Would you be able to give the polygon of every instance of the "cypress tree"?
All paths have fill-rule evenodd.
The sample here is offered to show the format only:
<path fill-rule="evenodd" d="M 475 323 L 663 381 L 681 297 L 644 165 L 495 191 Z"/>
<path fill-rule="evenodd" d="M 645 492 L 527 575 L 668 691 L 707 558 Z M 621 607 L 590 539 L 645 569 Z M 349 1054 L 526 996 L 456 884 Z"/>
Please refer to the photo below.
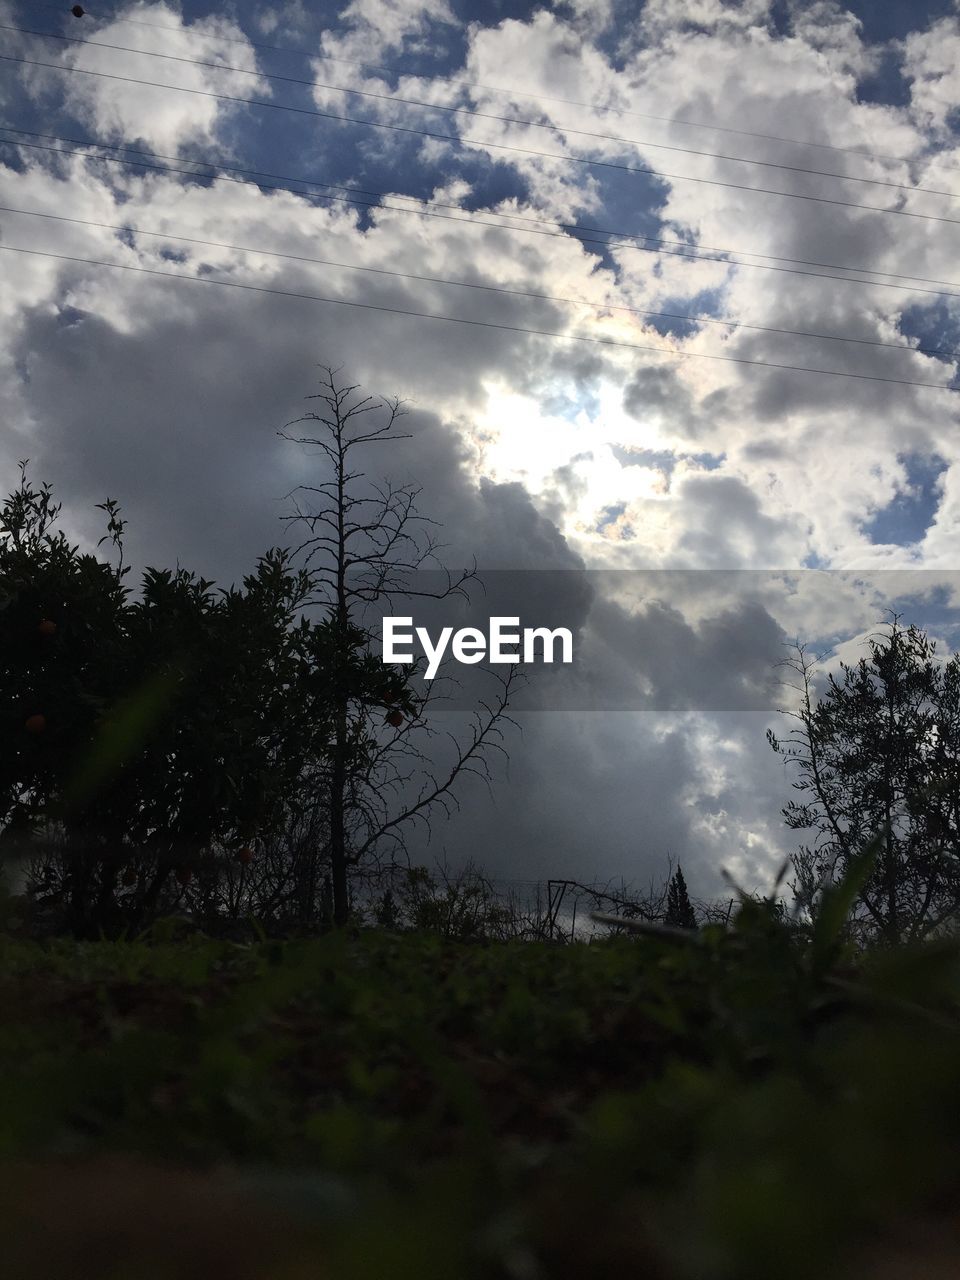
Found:
<path fill-rule="evenodd" d="M 692 929 L 697 927 L 695 915 L 688 893 L 684 877 L 679 864 L 670 882 L 668 889 L 667 908 L 665 919 L 665 923 L 674 927 Z"/>

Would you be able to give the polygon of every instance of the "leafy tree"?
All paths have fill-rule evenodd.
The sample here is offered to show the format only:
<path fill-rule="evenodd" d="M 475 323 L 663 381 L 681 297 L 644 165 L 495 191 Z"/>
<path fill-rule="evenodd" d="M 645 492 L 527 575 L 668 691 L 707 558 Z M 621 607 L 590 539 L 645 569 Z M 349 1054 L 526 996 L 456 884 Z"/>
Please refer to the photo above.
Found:
<path fill-rule="evenodd" d="M 271 835 L 285 820 L 303 770 L 327 751 L 330 706 L 328 672 L 334 645 L 330 625 L 309 623 L 299 612 L 312 585 L 306 572 L 292 570 L 287 550 L 268 551 L 241 586 L 214 591 L 212 583 L 184 570 L 146 570 L 139 599 L 123 584 L 122 522 L 115 502 L 101 504 L 109 516 L 108 535 L 121 554 L 117 567 L 77 550 L 55 526 L 60 509 L 47 486 L 33 487 L 22 464 L 20 486 L 0 507 L 0 821 L 7 848 L 32 849 L 39 834 L 53 838 L 35 864 L 35 892 L 62 905 L 70 925 L 77 933 L 94 933 L 141 921 L 184 894 L 202 863 L 208 867 L 214 849 L 252 856 L 250 845 Z"/>
<path fill-rule="evenodd" d="M 693 929 L 697 927 L 697 923 L 694 909 L 690 901 L 686 884 L 680 864 L 677 868 L 669 883 L 667 899 L 667 905 L 664 921 L 667 924 L 678 928 Z"/>
<path fill-rule="evenodd" d="M 429 734 L 426 696 L 418 697 L 413 681 L 416 667 L 388 670 L 372 655 L 379 632 L 369 625 L 396 601 L 419 595 L 439 599 L 464 593 L 474 572 L 447 573 L 439 590 L 418 590 L 417 571 L 438 564 L 434 522 L 418 512 L 416 486 L 372 481 L 354 465 L 357 453 L 406 438 L 395 429 L 402 410 L 399 401 L 379 401 L 358 395 L 358 387 L 340 384 L 334 371 L 325 368 L 319 392 L 307 398 L 319 404 L 280 434 L 319 455 L 326 474 L 317 485 L 300 485 L 295 492 L 296 510 L 289 520 L 306 525 L 309 534 L 295 549 L 316 584 L 311 602 L 322 610 L 331 636 L 332 728 L 329 755 L 318 784 L 326 809 L 327 843 L 315 862 L 330 864 L 334 921 L 341 926 L 350 914 L 349 879 L 386 856 L 405 856 L 407 832 L 417 823 L 428 824 L 437 811 L 451 812 L 457 782 L 471 773 L 489 784 L 491 755 L 499 751 L 514 668 L 498 686 L 496 696 L 478 706 L 470 734 L 452 741 L 452 756 L 439 772 L 433 768 L 423 746 Z M 288 434 L 290 428 L 308 424 L 312 435 Z"/>
<path fill-rule="evenodd" d="M 788 664 L 798 678 L 799 707 L 788 713 L 798 725 L 782 742 L 768 730 L 769 745 L 798 769 L 793 785 L 804 797 L 782 809 L 789 828 L 814 831 L 814 839 L 794 854 L 795 890 L 802 904 L 815 908 L 826 884 L 845 877 L 874 837 L 878 848 L 872 870 L 860 890 L 853 921 L 888 942 L 924 937 L 955 917 L 960 899 L 960 654 L 943 663 L 936 658 L 934 643 L 916 626 L 903 627 L 895 616 L 885 632 L 868 640 L 868 655 L 828 676 L 823 697 L 817 698 L 814 686 L 817 665 L 801 644 Z"/>
<path fill-rule="evenodd" d="M 8 845 L 29 832 L 61 789 L 68 760 L 75 760 L 78 746 L 93 726 L 100 700 L 119 693 L 116 657 L 125 602 L 120 571 L 70 546 L 62 532 L 53 530 L 60 510 L 46 484 L 37 490 L 30 485 L 22 462 L 20 485 L 0 506 L 0 708 L 4 731 L 0 740 L 0 819 Z"/>

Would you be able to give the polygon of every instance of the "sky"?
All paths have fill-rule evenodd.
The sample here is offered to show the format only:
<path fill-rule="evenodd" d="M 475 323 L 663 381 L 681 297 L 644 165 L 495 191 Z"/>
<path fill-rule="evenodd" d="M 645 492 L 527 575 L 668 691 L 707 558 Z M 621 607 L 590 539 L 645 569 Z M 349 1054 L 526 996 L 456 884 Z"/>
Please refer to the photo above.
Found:
<path fill-rule="evenodd" d="M 500 602 L 531 594 L 576 635 L 576 670 L 555 675 L 520 711 L 492 794 L 468 784 L 460 813 L 412 855 L 476 861 L 501 880 L 567 877 L 647 883 L 678 858 L 695 897 L 722 893 L 724 867 L 746 888 L 767 888 L 796 839 L 781 820 L 791 781 L 764 738 L 790 700 L 778 664 L 798 639 L 832 663 L 856 658 L 892 608 L 931 631 L 945 657 L 959 644 L 957 540 L 960 527 L 960 136 L 960 10 L 956 4 L 687 0 L 577 0 L 551 5 L 430 0 L 352 0 L 347 4 L 94 3 L 79 20 L 58 0 L 0 0 L 0 362 L 0 472 L 12 490 L 19 458 L 55 487 L 70 534 L 91 548 L 102 531 L 95 503 L 118 498 L 129 521 L 127 551 L 134 566 L 184 564 L 226 585 L 284 536 L 291 488 L 318 480 L 318 462 L 277 433 L 305 410 L 324 364 L 372 394 L 406 401 L 405 439 L 370 466 L 421 488 L 420 507 L 442 525 L 445 564 L 489 570 Z"/>

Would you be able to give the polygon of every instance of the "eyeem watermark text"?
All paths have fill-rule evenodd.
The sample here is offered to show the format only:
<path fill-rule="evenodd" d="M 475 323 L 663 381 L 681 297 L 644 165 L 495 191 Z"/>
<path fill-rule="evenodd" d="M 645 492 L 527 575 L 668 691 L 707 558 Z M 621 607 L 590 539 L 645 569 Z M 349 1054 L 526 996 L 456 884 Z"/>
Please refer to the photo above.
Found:
<path fill-rule="evenodd" d="M 487 635 L 478 628 L 466 627 L 455 631 L 451 626 L 442 628 L 435 643 L 424 626 L 413 628 L 413 617 L 386 617 L 382 619 L 383 663 L 412 664 L 416 659 L 412 651 L 414 639 L 418 641 L 428 662 L 423 678 L 434 679 L 448 649 L 453 659 L 460 663 L 472 665 L 486 660 L 493 664 L 533 663 L 537 662 L 554 663 L 557 645 L 560 651 L 560 663 L 572 663 L 573 640 L 571 631 L 565 628 L 550 629 L 541 627 L 519 629 L 520 617 L 490 617 Z"/>

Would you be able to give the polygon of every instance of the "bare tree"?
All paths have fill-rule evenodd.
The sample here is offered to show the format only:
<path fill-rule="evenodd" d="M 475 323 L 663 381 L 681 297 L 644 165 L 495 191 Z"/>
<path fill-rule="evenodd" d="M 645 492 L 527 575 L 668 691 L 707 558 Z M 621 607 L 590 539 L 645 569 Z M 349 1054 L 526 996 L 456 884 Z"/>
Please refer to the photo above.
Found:
<path fill-rule="evenodd" d="M 443 768 L 432 765 L 425 747 L 435 733 L 426 716 L 443 685 L 435 678 L 426 694 L 414 692 L 415 668 L 387 668 L 374 656 L 370 620 L 402 598 L 424 596 L 434 600 L 465 595 L 477 572 L 474 568 L 451 573 L 442 569 L 438 587 L 423 590 L 417 577 L 421 570 L 439 568 L 436 522 L 418 512 L 418 487 L 373 479 L 356 465 L 357 454 L 408 438 L 397 430 L 402 404 L 360 395 L 357 386 L 340 384 L 336 370 L 324 368 L 320 391 L 308 398 L 318 406 L 290 424 L 279 434 L 318 455 L 327 474 L 319 483 L 299 486 L 292 493 L 295 511 L 285 519 L 306 527 L 307 535 L 293 551 L 313 578 L 315 588 L 309 603 L 326 611 L 334 692 L 334 713 L 328 765 L 320 781 L 326 813 L 326 856 L 314 859 L 314 881 L 324 860 L 330 863 L 334 922 L 341 926 L 349 917 L 349 880 L 373 861 L 405 859 L 407 834 L 418 824 L 428 825 L 439 810 L 448 815 L 456 805 L 455 785 L 471 774 L 490 785 L 492 757 L 502 752 L 509 696 L 516 670 L 496 681 L 493 695 L 477 704 L 470 729 L 462 739 L 446 734 L 448 758 Z"/>

